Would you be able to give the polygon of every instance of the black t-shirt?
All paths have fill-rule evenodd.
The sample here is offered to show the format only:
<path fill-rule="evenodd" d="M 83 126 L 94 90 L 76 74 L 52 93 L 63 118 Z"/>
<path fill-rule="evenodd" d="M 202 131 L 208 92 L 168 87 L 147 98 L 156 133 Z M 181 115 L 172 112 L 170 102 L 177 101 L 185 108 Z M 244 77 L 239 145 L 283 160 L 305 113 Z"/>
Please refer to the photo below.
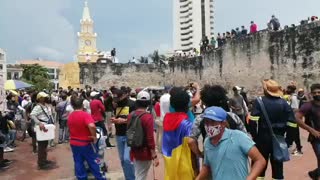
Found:
<path fill-rule="evenodd" d="M 133 111 L 135 110 L 135 102 L 129 99 L 128 100 L 125 104 L 120 106 L 120 104 L 116 109 L 116 118 L 122 118 L 127 119 L 128 115 Z M 116 135 L 119 136 L 126 136 L 127 124 L 115 124 L 116 131 Z"/>
<path fill-rule="evenodd" d="M 105 111 L 108 112 L 112 112 L 113 110 L 112 97 L 107 97 L 104 101 Z"/>
<path fill-rule="evenodd" d="M 316 105 L 315 103 L 311 101 L 311 102 L 304 103 L 300 109 L 299 108 L 299 112 L 305 116 L 305 123 L 313 128 L 318 131 L 320 131 L 320 106 Z M 315 138 L 310 132 L 308 139 L 309 142 L 313 142 L 315 139 Z"/>
<path fill-rule="evenodd" d="M 116 56 L 116 51 L 114 50 L 111 51 L 111 56 Z"/>

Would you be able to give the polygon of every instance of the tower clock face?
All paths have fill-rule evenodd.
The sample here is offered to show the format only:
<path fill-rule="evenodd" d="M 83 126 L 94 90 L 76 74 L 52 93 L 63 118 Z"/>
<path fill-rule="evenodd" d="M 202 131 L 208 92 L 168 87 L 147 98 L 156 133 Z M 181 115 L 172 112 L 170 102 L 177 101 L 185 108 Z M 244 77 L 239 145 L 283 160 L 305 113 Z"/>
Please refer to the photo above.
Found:
<path fill-rule="evenodd" d="M 86 40 L 85 43 L 86 46 L 90 46 L 91 45 L 91 41 L 90 40 Z"/>

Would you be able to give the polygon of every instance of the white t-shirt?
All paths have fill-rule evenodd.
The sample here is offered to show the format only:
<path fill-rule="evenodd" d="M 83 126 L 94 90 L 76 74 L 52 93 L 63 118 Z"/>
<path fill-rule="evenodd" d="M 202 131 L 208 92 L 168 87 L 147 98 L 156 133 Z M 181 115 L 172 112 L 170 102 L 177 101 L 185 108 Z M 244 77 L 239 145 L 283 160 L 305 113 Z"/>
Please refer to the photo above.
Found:
<path fill-rule="evenodd" d="M 66 108 L 66 110 L 69 114 L 75 110 L 73 108 L 72 105 L 68 104 Z"/>
<path fill-rule="evenodd" d="M 25 108 L 25 107 L 29 102 L 29 101 L 24 99 L 21 103 L 21 107 L 24 108 Z"/>
<path fill-rule="evenodd" d="M 299 101 L 296 94 L 293 94 L 291 97 L 291 103 L 290 104 L 292 109 L 299 109 Z"/>
<path fill-rule="evenodd" d="M 167 93 L 163 95 L 162 95 L 160 99 L 160 116 L 161 114 L 160 120 L 163 121 L 164 117 L 166 114 L 167 113 L 169 112 L 170 104 L 170 95 L 171 94 Z"/>
<path fill-rule="evenodd" d="M 83 107 L 86 111 L 87 113 L 91 114 L 90 103 L 86 98 L 83 102 Z"/>

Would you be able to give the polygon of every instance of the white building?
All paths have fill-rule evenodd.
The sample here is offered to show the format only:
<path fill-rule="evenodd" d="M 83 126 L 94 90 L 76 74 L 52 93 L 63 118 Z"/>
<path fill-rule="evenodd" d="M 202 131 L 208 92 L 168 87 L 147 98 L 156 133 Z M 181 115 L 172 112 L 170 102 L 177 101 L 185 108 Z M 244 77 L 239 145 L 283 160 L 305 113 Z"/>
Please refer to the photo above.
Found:
<path fill-rule="evenodd" d="M 6 58 L 6 52 L 2 49 L 0 47 L 0 75 L 3 79 L 4 81 L 7 80 L 7 70 L 6 63 L 7 65 Z"/>
<path fill-rule="evenodd" d="M 0 48 L 0 111 L 3 111 L 5 108 L 5 95 L 4 84 L 7 78 L 6 79 L 7 74 L 6 61 L 6 52 L 4 50 Z"/>
<path fill-rule="evenodd" d="M 188 51 L 194 48 L 200 49 L 200 43 L 203 36 L 207 36 L 209 39 L 213 36 L 214 26 L 214 0 L 173 0 L 173 44 L 174 50 Z"/>
<path fill-rule="evenodd" d="M 39 58 L 39 59 L 32 60 L 34 59 L 28 60 L 21 60 L 17 62 L 17 64 L 22 65 L 32 65 L 37 64 L 41 66 L 42 66 L 48 70 L 48 72 L 47 72 L 49 76 L 50 81 L 55 84 L 55 88 L 56 90 L 59 86 L 59 77 L 60 69 L 63 65 L 64 64 L 54 61 L 43 60 Z"/>

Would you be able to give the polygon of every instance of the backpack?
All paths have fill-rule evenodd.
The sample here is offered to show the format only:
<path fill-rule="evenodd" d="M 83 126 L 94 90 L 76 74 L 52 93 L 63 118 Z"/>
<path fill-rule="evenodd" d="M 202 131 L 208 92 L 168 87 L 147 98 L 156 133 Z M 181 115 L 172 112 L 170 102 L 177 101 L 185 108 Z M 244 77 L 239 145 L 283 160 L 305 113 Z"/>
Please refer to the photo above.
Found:
<path fill-rule="evenodd" d="M 280 28 L 280 23 L 278 19 L 276 17 L 274 20 L 274 24 L 273 24 L 275 28 Z"/>
<path fill-rule="evenodd" d="M 144 132 L 140 118 L 145 114 L 147 114 L 147 112 L 145 112 L 139 115 L 136 114 L 136 112 L 133 112 L 130 122 L 127 127 L 127 133 L 126 131 L 127 139 L 127 145 L 130 147 L 136 147 L 134 148 L 140 147 L 143 145 L 145 137 L 144 136 Z"/>

